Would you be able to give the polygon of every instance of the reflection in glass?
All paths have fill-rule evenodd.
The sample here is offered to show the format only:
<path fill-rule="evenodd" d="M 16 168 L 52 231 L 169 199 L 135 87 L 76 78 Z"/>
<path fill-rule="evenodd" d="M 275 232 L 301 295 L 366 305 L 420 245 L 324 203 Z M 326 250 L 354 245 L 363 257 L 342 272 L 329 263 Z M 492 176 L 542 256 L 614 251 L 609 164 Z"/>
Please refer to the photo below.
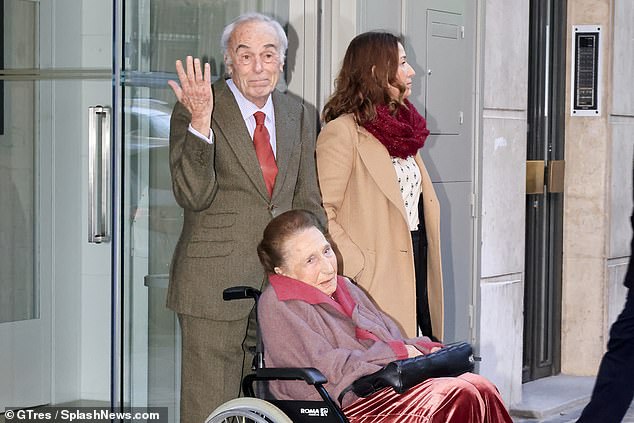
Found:
<path fill-rule="evenodd" d="M 4 50 L 3 65 L 4 69 L 16 69 L 35 68 L 39 67 L 38 58 L 38 44 L 34 41 L 38 38 L 37 31 L 37 19 L 39 12 L 39 2 L 25 1 L 5 1 L 1 2 L 5 17 L 3 21 Z"/>
<path fill-rule="evenodd" d="M 132 0 L 125 2 L 122 75 L 124 99 L 123 134 L 124 170 L 124 215 L 127 219 L 124 229 L 128 262 L 125 269 L 128 322 L 130 339 L 128 395 L 132 406 L 168 406 L 171 421 L 178 421 L 180 359 L 179 326 L 175 314 L 165 307 L 170 260 L 182 226 L 182 210 L 173 199 L 169 166 L 169 116 L 176 100 L 166 81 L 175 78 L 175 61 L 192 55 L 210 63 L 213 81 L 225 75 L 225 69 L 220 44 L 221 35 L 225 26 L 242 12 L 257 11 L 276 17 L 284 27 L 288 21 L 289 1 L 235 0 Z"/>
<path fill-rule="evenodd" d="M 0 323 L 32 319 L 37 317 L 37 294 L 34 268 L 35 246 L 34 242 L 35 176 L 34 164 L 35 150 L 35 88 L 33 83 L 0 81 L 0 109 L 2 126 L 0 132 Z M 1 3 L 2 31 L 0 51 L 2 55 L 0 62 L 2 69 L 35 67 L 36 45 L 35 19 L 38 8 L 37 2 L 9 1 Z"/>
<path fill-rule="evenodd" d="M 0 323 L 37 318 L 37 295 L 34 268 L 35 259 L 34 234 L 35 187 L 34 176 L 35 139 L 36 135 L 34 130 L 35 88 L 33 82 L 8 82 L 4 81 L 4 89 L 5 121 L 10 123 L 0 137 Z"/>

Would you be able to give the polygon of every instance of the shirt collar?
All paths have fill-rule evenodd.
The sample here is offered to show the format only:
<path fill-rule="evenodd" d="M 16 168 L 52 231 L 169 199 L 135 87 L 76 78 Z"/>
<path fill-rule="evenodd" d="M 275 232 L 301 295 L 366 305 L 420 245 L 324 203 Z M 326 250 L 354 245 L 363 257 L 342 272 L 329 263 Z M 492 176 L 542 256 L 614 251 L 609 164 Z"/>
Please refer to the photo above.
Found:
<path fill-rule="evenodd" d="M 241 112 L 243 119 L 246 120 L 252 117 L 255 112 L 262 111 L 266 116 L 266 121 L 272 124 L 275 124 L 274 115 L 274 109 L 271 95 L 269 95 L 265 104 L 262 108 L 258 108 L 254 103 L 247 99 L 237 87 L 232 79 L 230 78 L 225 81 L 227 85 L 233 94 Z"/>
<path fill-rule="evenodd" d="M 333 295 L 334 299 L 312 286 L 298 280 L 281 275 L 275 274 L 269 276 L 269 281 L 274 290 L 279 301 L 299 300 L 312 304 L 329 304 L 342 313 L 350 317 L 356 305 L 347 288 L 345 278 L 341 276 L 337 276 L 337 288 Z"/>

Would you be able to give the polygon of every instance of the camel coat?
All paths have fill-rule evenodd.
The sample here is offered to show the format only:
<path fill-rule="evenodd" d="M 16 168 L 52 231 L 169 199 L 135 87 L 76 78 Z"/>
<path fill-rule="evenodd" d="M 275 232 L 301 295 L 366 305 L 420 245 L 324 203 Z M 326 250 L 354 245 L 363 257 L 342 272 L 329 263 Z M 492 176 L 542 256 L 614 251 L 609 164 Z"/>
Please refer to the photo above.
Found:
<path fill-rule="evenodd" d="M 316 151 L 318 176 L 324 207 L 328 220 L 328 230 L 338 257 L 339 273 L 351 278 L 368 293 L 382 310 L 393 318 L 402 328 L 407 337 L 415 337 L 417 332 L 416 311 L 416 286 L 412 242 L 404 205 L 393 164 L 386 148 L 372 135 L 356 123 L 352 115 L 344 115 L 331 121 L 323 128 L 318 137 Z M 428 245 L 427 268 L 427 285 L 432 329 L 435 336 L 442 340 L 444 310 L 440 242 L 440 213 L 438 201 L 431 181 L 421 158 L 418 154 L 415 158 L 421 172 L 422 200 L 424 204 L 424 218 Z"/>

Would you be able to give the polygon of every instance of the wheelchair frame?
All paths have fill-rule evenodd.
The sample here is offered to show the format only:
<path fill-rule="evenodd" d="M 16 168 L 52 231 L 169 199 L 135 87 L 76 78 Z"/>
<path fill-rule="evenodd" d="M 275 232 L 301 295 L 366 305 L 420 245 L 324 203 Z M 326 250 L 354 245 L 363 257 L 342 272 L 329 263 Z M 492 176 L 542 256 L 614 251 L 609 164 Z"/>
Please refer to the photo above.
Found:
<path fill-rule="evenodd" d="M 242 381 L 242 389 L 245 397 L 232 400 L 225 403 L 220 406 L 210 414 L 205 423 L 211 423 L 232 422 L 236 421 L 262 423 L 310 422 L 325 423 L 349 423 L 343 412 L 326 390 L 323 385 L 327 383 L 327 378 L 316 368 L 267 368 L 265 364 L 263 343 L 259 325 L 256 334 L 256 348 L 252 367 L 254 372 L 245 376 Z M 314 387 L 324 401 L 268 400 L 256 398 L 254 386 L 255 382 L 272 380 L 301 380 Z M 227 301 L 251 298 L 255 301 L 256 317 L 260 291 L 254 288 L 246 286 L 237 286 L 223 290 L 223 300 Z"/>

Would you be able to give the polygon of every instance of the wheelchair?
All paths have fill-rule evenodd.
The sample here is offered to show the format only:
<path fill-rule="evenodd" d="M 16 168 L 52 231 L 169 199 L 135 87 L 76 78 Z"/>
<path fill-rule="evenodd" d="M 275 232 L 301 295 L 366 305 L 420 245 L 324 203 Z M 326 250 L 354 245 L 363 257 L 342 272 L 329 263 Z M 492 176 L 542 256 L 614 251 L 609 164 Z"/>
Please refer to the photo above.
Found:
<path fill-rule="evenodd" d="M 242 381 L 242 389 L 245 397 L 234 399 L 222 404 L 210 414 L 204 423 L 231 423 L 235 422 L 246 423 L 283 423 L 304 422 L 327 423 L 350 423 L 342 411 L 323 386 L 327 381 L 326 377 L 318 370 L 314 368 L 269 368 L 265 367 L 264 348 L 260 331 L 258 326 L 257 333 L 257 338 L 252 368 L 254 372 L 244 377 Z M 271 400 L 265 400 L 255 397 L 255 382 L 273 380 L 302 381 L 314 387 L 323 401 Z M 223 290 L 223 300 L 227 301 L 252 298 L 255 302 L 255 310 L 257 316 L 257 308 L 260 291 L 254 288 L 245 286 L 239 286 Z"/>

